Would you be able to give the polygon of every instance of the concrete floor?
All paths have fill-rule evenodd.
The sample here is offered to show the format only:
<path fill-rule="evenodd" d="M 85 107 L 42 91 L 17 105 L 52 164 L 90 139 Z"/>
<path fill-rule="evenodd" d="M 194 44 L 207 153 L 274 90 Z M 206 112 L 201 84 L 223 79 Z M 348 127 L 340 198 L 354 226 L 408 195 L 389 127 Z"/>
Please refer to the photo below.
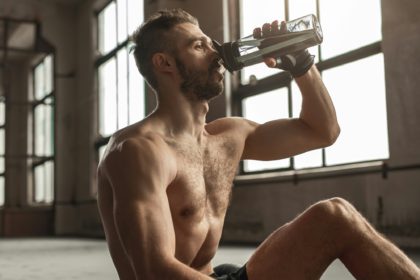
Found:
<path fill-rule="evenodd" d="M 106 243 L 102 240 L 80 239 L 57 239 L 50 238 L 46 239 L 0 239 L 0 280 L 35 280 L 39 279 L 45 280 L 54 279 L 67 280 L 74 279 L 105 280 L 118 279 L 117 275 L 107 250 Z M 213 264 L 216 265 L 222 263 L 233 263 L 242 264 L 246 262 L 254 250 L 254 247 L 243 247 L 223 246 L 218 252 L 214 259 Z M 340 262 L 336 261 L 330 266 L 321 279 L 322 280 L 347 280 L 354 279 Z M 420 266 L 420 250 L 409 252 L 409 256 Z"/>

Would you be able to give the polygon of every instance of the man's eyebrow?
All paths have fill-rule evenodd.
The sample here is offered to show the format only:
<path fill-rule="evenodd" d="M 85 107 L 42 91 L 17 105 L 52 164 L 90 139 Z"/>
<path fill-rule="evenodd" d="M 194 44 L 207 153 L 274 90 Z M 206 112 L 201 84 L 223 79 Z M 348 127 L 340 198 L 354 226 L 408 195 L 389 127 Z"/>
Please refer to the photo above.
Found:
<path fill-rule="evenodd" d="M 201 41 L 206 43 L 212 45 L 212 41 L 209 37 L 205 36 L 192 36 L 188 38 L 188 45 L 189 45 L 197 41 Z"/>

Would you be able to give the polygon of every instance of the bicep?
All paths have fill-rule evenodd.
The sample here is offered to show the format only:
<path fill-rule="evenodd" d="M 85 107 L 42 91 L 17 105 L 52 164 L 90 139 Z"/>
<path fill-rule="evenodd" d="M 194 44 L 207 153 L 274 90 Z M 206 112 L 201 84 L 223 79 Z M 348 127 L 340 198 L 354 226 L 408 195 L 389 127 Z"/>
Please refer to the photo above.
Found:
<path fill-rule="evenodd" d="M 118 234 L 128 256 L 132 262 L 142 262 L 154 265 L 165 257 L 175 254 L 175 236 L 167 197 L 162 193 L 149 193 L 141 198 L 123 196 L 115 196 L 113 208 L 113 215 Z M 134 266 L 142 266 L 142 263 L 138 263 Z M 142 267 L 145 271 L 151 267 Z"/>
<path fill-rule="evenodd" d="M 249 132 L 246 137 L 242 159 L 267 160 L 275 160 L 285 158 L 311 150 L 317 148 L 317 141 L 315 141 L 313 131 L 300 119 L 280 119 L 267 122 L 263 124 L 258 124 L 253 122 L 249 122 L 248 126 L 250 126 Z"/>
<path fill-rule="evenodd" d="M 156 147 L 130 147 L 130 143 L 109 157 L 107 164 L 107 171 L 113 191 L 113 206 L 112 213 L 117 233 L 127 255 L 136 271 L 141 271 L 143 275 L 159 266 L 160 262 L 175 253 L 175 237 L 166 190 L 168 178 L 159 155 L 154 153 Z"/>
<path fill-rule="evenodd" d="M 133 268 L 122 245 L 121 241 L 116 229 L 113 212 L 113 198 L 112 189 L 109 182 L 99 168 L 98 170 L 98 206 L 101 217 L 102 223 L 104 228 L 106 239 L 111 256 L 115 266 L 121 279 L 135 279 L 135 276 Z"/>

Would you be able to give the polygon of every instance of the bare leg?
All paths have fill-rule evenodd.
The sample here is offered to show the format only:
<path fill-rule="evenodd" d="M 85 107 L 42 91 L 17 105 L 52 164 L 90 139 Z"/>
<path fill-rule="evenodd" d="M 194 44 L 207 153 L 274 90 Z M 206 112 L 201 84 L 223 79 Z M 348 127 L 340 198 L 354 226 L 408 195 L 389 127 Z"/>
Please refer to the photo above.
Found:
<path fill-rule="evenodd" d="M 360 214 L 349 203 L 342 199 L 337 198 L 316 203 L 293 221 L 280 228 L 268 237 L 256 251 L 247 264 L 248 275 L 250 280 L 267 279 L 319 279 L 326 269 L 334 259 L 339 258 L 346 266 L 356 279 L 367 279 L 371 280 L 380 279 L 420 279 L 420 271 L 413 262 L 402 253 L 399 249 L 376 232 Z"/>

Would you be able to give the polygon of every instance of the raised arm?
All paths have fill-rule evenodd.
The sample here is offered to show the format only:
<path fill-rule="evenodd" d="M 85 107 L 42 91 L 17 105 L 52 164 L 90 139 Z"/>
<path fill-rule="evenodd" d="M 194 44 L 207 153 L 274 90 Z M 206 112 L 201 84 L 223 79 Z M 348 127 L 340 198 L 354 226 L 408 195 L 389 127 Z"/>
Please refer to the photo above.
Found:
<path fill-rule="evenodd" d="M 250 121 L 246 124 L 249 128 L 242 157 L 244 159 L 271 160 L 285 158 L 311 150 L 328 146 L 334 143 L 340 133 L 340 129 L 338 124 L 334 107 L 332 101 L 316 67 L 312 66 L 307 73 L 295 79 L 300 89 L 302 96 L 302 108 L 299 118 L 274 120 L 263 124 L 258 124 Z"/>
<path fill-rule="evenodd" d="M 117 235 L 106 237 L 120 240 L 108 240 L 109 244 L 118 242 L 122 244 L 123 249 L 133 268 L 137 279 L 212 279 L 196 271 L 176 260 L 175 255 L 175 235 L 166 189 L 176 175 L 176 166 L 165 151 L 165 147 L 157 142 L 149 139 L 135 140 L 131 139 L 122 143 L 108 155 L 100 168 L 109 180 L 113 195 L 113 209 L 112 213 Z M 102 217 L 106 220 L 111 217 Z M 101 211 L 103 216 L 105 211 Z"/>

